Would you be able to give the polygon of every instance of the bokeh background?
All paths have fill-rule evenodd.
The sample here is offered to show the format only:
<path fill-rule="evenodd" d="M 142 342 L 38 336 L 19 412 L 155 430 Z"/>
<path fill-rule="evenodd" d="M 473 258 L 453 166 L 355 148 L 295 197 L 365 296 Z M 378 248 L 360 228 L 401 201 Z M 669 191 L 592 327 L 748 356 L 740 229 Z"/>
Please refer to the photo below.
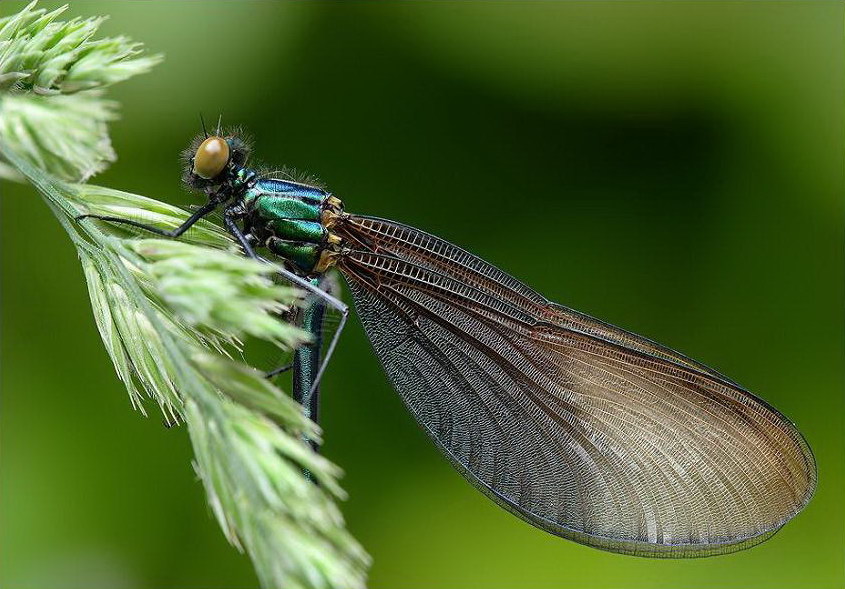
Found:
<path fill-rule="evenodd" d="M 129 35 L 167 56 L 162 66 L 111 91 L 123 108 L 112 135 L 120 160 L 95 182 L 183 204 L 197 202 L 179 186 L 178 153 L 198 130 L 198 113 L 245 125 L 255 136 L 259 158 L 317 173 L 353 211 L 394 218 L 448 238 L 506 269 L 555 300 L 668 344 L 724 372 L 766 398 L 797 423 L 816 453 L 821 480 L 812 504 L 768 543 L 738 554 L 690 561 L 646 560 L 600 552 L 548 535 L 500 510 L 457 475 L 413 423 L 386 382 L 358 323 L 350 326 L 324 384 L 325 453 L 345 469 L 347 525 L 373 555 L 372 588 L 753 587 L 842 587 L 845 558 L 843 499 L 843 219 L 843 108 L 845 104 L 843 4 L 837 2 L 659 3 L 276 3 L 74 2 L 71 15 L 111 14 L 103 32 Z M 249 560 L 225 544 L 192 471 L 187 432 L 133 412 L 95 330 L 81 270 L 69 241 L 32 188 L 2 184 L 2 466 L 0 470 L 0 585 L 11 588 L 223 588 L 256 586 Z M 3 1 L 0 13 L 9 14 L 23 4 Z"/>

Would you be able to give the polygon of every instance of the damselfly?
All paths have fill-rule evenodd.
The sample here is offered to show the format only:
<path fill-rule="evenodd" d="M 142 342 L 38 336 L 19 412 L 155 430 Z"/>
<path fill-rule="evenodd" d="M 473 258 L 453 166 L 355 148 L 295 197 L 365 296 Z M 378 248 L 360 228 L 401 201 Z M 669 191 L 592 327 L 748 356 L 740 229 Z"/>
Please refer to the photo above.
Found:
<path fill-rule="evenodd" d="M 345 279 L 366 332 L 386 374 L 416 420 L 460 473 L 509 512 L 544 530 L 587 545 L 616 552 L 653 557 L 694 557 L 732 552 L 765 541 L 808 503 L 816 485 L 816 469 L 811 450 L 795 426 L 772 406 L 714 370 L 664 346 L 552 302 L 514 278 L 463 249 L 427 233 L 393 221 L 346 212 L 341 201 L 323 188 L 256 171 L 248 166 L 249 148 L 239 133 L 200 135 L 186 152 L 183 182 L 207 195 L 207 202 L 171 231 L 116 217 L 97 217 L 176 238 L 213 210 L 222 209 L 224 224 L 250 258 L 261 247 L 284 260 L 284 277 L 310 293 L 310 304 L 302 314 L 302 326 L 319 336 L 325 309 L 339 312 L 342 320 L 323 353 L 316 342 L 295 352 L 294 393 L 308 415 L 317 418 L 318 384 L 346 320 L 347 306 L 320 287 L 328 271 L 338 269 Z"/>

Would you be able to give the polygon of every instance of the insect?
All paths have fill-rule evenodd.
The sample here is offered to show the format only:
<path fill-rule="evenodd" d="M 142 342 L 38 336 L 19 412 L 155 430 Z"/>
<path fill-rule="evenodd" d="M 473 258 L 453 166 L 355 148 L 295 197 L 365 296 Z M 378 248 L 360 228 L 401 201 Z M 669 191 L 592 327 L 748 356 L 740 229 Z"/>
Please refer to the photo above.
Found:
<path fill-rule="evenodd" d="M 316 343 L 297 350 L 293 363 L 295 395 L 311 418 L 317 418 L 319 381 L 347 319 L 347 306 L 323 288 L 328 271 L 336 268 L 346 281 L 369 340 L 388 377 L 416 421 L 463 476 L 503 508 L 539 528 L 577 542 L 613 552 L 652 557 L 698 557 L 733 552 L 767 540 L 810 501 L 816 484 L 816 467 L 811 450 L 795 426 L 772 406 L 712 369 L 662 345 L 557 304 L 473 254 L 423 231 L 390 220 L 348 213 L 340 200 L 323 188 L 259 173 L 248 166 L 249 148 L 237 131 L 199 136 L 185 154 L 184 183 L 207 196 L 207 202 L 171 231 L 116 217 L 96 217 L 176 238 L 211 211 L 222 209 L 223 222 L 248 257 L 259 258 L 255 250 L 267 250 L 284 261 L 283 276 L 311 294 L 301 319 L 304 327 L 319 335 L 324 310 L 335 309 L 342 319 L 322 358 Z"/>

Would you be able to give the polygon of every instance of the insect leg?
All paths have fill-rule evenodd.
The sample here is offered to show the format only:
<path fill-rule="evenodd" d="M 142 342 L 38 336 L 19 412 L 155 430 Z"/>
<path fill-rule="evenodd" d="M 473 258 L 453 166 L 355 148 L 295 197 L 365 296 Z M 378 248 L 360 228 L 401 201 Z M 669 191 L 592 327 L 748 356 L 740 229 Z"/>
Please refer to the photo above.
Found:
<path fill-rule="evenodd" d="M 316 390 L 335 349 L 340 336 L 345 326 L 349 313 L 349 307 L 333 295 L 312 284 L 311 282 L 276 264 L 278 272 L 282 277 L 321 300 L 323 304 L 339 313 L 340 319 L 336 330 L 328 345 L 308 395 L 309 396 Z M 265 258 L 259 256 L 258 259 L 268 263 L 273 263 Z"/>
<path fill-rule="evenodd" d="M 155 234 L 170 237 L 178 237 L 185 233 L 188 229 L 202 218 L 214 210 L 217 206 L 216 202 L 212 201 L 205 204 L 195 211 L 192 215 L 176 228 L 171 230 L 167 230 L 132 220 L 118 217 L 96 215 L 94 214 L 85 214 L 75 217 L 79 221 L 87 218 L 91 218 L 114 223 L 127 225 L 145 230 Z"/>
<path fill-rule="evenodd" d="M 228 231 L 237 239 L 247 256 L 275 266 L 277 273 L 283 278 L 317 298 L 326 306 L 335 310 L 340 314 L 340 320 L 333 336 L 327 347 L 309 391 L 303 393 L 303 398 L 312 399 L 335 349 L 340 336 L 346 324 L 349 312 L 349 307 L 339 299 L 315 285 L 310 281 L 273 262 L 256 254 L 245 235 L 236 224 L 233 215 L 227 211 L 224 215 L 224 222 Z"/>
<path fill-rule="evenodd" d="M 294 365 L 293 363 L 289 363 L 274 369 L 270 371 L 265 374 L 265 378 L 271 379 L 280 374 L 288 371 L 292 369 Z"/>
<path fill-rule="evenodd" d="M 247 257 L 254 259 L 259 259 L 248 239 L 237 225 L 235 221 L 235 217 L 230 210 L 224 211 L 223 220 L 225 225 L 230 234 L 234 236 L 239 243 Z"/>

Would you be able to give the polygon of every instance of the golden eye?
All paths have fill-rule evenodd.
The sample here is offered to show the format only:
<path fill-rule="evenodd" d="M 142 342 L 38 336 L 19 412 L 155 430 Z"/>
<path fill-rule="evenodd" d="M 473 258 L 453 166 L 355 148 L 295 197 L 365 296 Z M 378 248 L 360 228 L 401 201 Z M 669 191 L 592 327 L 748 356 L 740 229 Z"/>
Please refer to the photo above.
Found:
<path fill-rule="evenodd" d="M 228 143 L 222 138 L 215 135 L 204 140 L 198 148 L 194 157 L 193 173 L 202 178 L 208 180 L 212 179 L 221 173 L 228 163 L 230 155 L 230 149 Z"/>

